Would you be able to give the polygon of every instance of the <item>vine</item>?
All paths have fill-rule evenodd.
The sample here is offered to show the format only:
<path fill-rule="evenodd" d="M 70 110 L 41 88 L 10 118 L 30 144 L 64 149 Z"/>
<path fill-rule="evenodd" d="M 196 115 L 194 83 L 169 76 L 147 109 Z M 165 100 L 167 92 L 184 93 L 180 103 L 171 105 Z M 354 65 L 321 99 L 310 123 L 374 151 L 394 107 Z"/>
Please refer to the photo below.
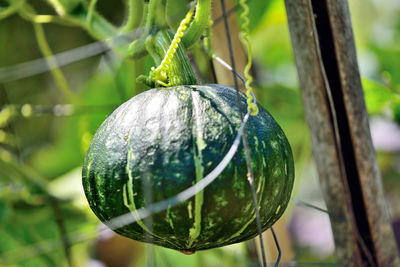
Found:
<path fill-rule="evenodd" d="M 210 14 L 211 10 L 211 0 L 198 0 L 197 3 L 196 10 L 196 14 L 194 19 L 185 34 L 182 38 L 182 41 L 186 48 L 190 47 L 198 41 L 205 30 L 209 25 Z"/>
<path fill-rule="evenodd" d="M 125 24 L 121 27 L 120 31 L 123 32 L 127 32 L 138 28 L 141 24 L 144 11 L 144 5 L 142 0 L 128 0 L 126 6 L 128 11 L 127 18 Z"/>
<path fill-rule="evenodd" d="M 60 69 L 56 67 L 57 64 L 53 57 L 53 54 L 50 47 L 48 43 L 44 32 L 43 27 L 40 23 L 33 23 L 34 33 L 40 50 L 43 55 L 46 59 L 47 63 L 50 67 L 52 75 L 57 85 L 63 94 L 70 102 L 74 103 L 78 103 L 78 98 L 73 92 L 68 83 L 64 75 Z M 32 7 L 26 5 L 26 9 L 30 8 L 30 10 L 34 15 L 34 11 Z"/>
<path fill-rule="evenodd" d="M 91 0 L 89 4 L 88 12 L 87 17 L 87 23 L 89 28 L 91 29 L 92 27 L 92 21 L 93 15 L 97 2 L 97 0 Z"/>

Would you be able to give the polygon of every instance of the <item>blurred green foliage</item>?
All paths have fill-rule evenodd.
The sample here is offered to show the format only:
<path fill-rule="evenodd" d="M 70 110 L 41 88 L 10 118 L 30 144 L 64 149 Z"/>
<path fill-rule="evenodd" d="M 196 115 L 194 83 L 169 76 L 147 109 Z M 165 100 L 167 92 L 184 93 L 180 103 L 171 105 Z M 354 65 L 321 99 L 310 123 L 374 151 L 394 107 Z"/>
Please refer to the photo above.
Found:
<path fill-rule="evenodd" d="M 107 52 L 66 66 L 61 69 L 72 92 L 79 100 L 69 113 L 62 109 L 64 104 L 70 104 L 49 72 L 26 78 L 0 84 L 0 265 L 13 266 L 67 266 L 65 247 L 58 220 L 61 213 L 67 233 L 89 233 L 87 239 L 76 236 L 70 249 L 74 263 L 78 266 L 87 266 L 88 259 L 95 256 L 92 240 L 96 235 L 97 220 L 87 206 L 80 184 L 80 166 L 92 136 L 100 124 L 112 110 L 124 101 L 146 89 L 144 85 L 137 83 L 135 77 L 147 73 L 153 63 L 149 56 L 139 60 L 123 59 L 115 54 Z M 301 182 L 304 168 L 310 164 L 311 146 L 296 76 L 283 1 L 275 0 L 264 1 L 252 0 L 248 2 L 250 7 L 250 26 L 257 78 L 255 92 L 260 103 L 271 112 L 285 131 L 293 148 L 296 164 L 297 183 Z M 350 0 L 350 5 L 367 108 L 371 115 L 384 117 L 400 124 L 400 6 L 397 0 Z M 0 69 L 42 57 L 31 22 L 18 15 L 15 11 L 21 1 L 0 0 Z M 237 245 L 226 248 L 201 252 L 188 256 L 163 248 L 154 248 L 153 255 L 158 266 L 250 266 L 256 259 L 249 257 L 246 246 Z M 95 41 L 91 35 L 80 26 L 71 27 L 47 22 L 43 26 L 50 48 L 56 53 L 85 45 Z M 88 5 L 90 0 L 29 0 L 38 13 L 56 16 L 74 13 L 82 2 Z M 399 170 L 393 167 L 400 154 L 396 153 L 378 153 L 378 159 L 384 175 L 384 181 L 391 195 L 399 190 Z M 123 1 L 99 1 L 96 7 L 97 12 L 115 24 L 122 24 L 126 15 Z M 171 27 L 177 27 L 185 12 L 186 0 L 167 1 L 167 21 Z M 136 266 L 148 264 L 146 254 L 141 249 Z M 297 260 L 316 261 L 307 253 L 298 253 Z"/>

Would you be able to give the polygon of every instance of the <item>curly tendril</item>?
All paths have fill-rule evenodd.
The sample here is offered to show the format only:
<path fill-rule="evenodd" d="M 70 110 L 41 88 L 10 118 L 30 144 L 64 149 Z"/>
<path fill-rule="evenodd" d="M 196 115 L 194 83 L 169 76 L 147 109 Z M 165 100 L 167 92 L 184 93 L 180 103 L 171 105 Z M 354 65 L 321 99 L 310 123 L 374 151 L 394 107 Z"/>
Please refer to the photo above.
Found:
<path fill-rule="evenodd" d="M 253 89 L 251 85 L 253 78 L 249 72 L 251 68 L 252 62 L 252 51 L 250 41 L 249 30 L 248 26 L 249 24 L 249 20 L 248 16 L 249 10 L 246 0 L 240 0 L 240 4 L 243 10 L 240 16 L 242 20 L 241 31 L 241 37 L 247 49 L 248 59 L 247 65 L 245 66 L 244 73 L 246 80 L 245 86 L 246 88 L 247 101 L 248 107 L 248 111 L 251 111 L 251 115 L 257 115 L 259 111 L 257 104 L 253 102 Z"/>
<path fill-rule="evenodd" d="M 152 70 L 154 73 L 156 80 L 156 82 L 164 86 L 168 86 L 169 85 L 164 82 L 168 80 L 167 71 L 171 63 L 179 44 L 180 44 L 185 31 L 188 27 L 188 25 L 192 18 L 194 11 L 192 7 L 188 12 L 185 17 L 181 22 L 173 39 L 163 59 L 159 66 L 156 68 L 153 67 Z"/>

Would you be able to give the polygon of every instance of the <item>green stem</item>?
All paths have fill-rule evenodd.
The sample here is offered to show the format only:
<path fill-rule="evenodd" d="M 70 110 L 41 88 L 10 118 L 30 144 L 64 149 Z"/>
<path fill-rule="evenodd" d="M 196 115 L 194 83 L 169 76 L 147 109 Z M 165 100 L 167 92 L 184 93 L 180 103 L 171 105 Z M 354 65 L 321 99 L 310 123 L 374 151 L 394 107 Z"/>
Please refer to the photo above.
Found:
<path fill-rule="evenodd" d="M 8 7 L 4 8 L 0 8 L 0 20 L 4 19 L 13 14 L 17 12 L 20 7 L 24 2 L 24 0 L 16 0 L 14 1 L 8 1 L 10 2 Z"/>
<path fill-rule="evenodd" d="M 145 44 L 146 38 L 150 31 L 146 26 L 144 32 L 141 37 L 130 44 L 128 48 L 128 52 L 127 56 L 131 57 L 129 58 L 137 59 L 147 55 L 147 52 Z M 148 12 L 149 6 L 147 3 L 143 8 L 143 14 L 147 14 Z M 148 18 L 149 17 L 145 18 L 148 19 Z"/>
<path fill-rule="evenodd" d="M 72 254 L 71 248 L 72 244 L 69 240 L 67 230 L 65 224 L 65 219 L 62 211 L 60 207 L 60 203 L 59 200 L 51 197 L 50 196 L 49 201 L 50 205 L 52 209 L 57 227 L 64 250 L 65 256 L 67 260 L 68 264 L 69 267 L 73 267 L 75 266 Z"/>
<path fill-rule="evenodd" d="M 165 1 L 161 0 L 150 0 L 148 9 L 148 13 L 146 25 L 148 31 L 153 31 L 157 29 L 157 28 L 164 29 L 162 28 L 167 28 L 167 23 L 165 15 L 165 11 L 166 7 L 165 5 Z"/>
<path fill-rule="evenodd" d="M 76 5 L 73 11 L 68 13 L 63 14 L 63 16 L 58 18 L 58 20 L 50 21 L 61 24 L 65 24 L 65 22 L 70 22 L 68 23 L 73 24 L 69 26 L 79 26 L 84 29 L 93 37 L 98 40 L 103 40 L 108 38 L 115 37 L 118 33 L 117 28 L 110 23 L 108 21 L 95 11 L 96 0 L 91 0 L 88 8 L 81 4 Z M 58 0 L 52 0 L 48 2 L 58 13 L 66 9 Z"/>
<path fill-rule="evenodd" d="M 66 26 L 81 26 L 80 22 L 71 18 L 55 16 L 53 15 L 38 15 L 32 11 L 32 9 L 29 5 L 24 3 L 24 4 L 19 6 L 18 10 L 17 11 L 20 16 L 24 19 L 34 23 L 41 23 L 39 24 L 48 23 L 55 23 Z"/>
<path fill-rule="evenodd" d="M 82 13 L 77 14 L 76 19 L 80 20 L 83 28 L 85 28 L 89 33 L 91 35 L 95 38 L 99 40 L 104 40 L 113 37 L 117 36 L 118 32 L 117 28 L 111 24 L 109 22 L 96 12 L 94 10 L 91 20 L 91 22 L 90 27 L 87 23 L 87 13 L 83 11 Z"/>
<path fill-rule="evenodd" d="M 66 26 L 78 26 L 84 29 L 93 37 L 98 40 L 103 40 L 111 37 L 115 37 L 118 33 L 117 28 L 111 24 L 94 10 L 92 12 L 90 15 L 90 25 L 88 22 L 89 11 L 83 6 L 76 9 L 74 13 L 68 14 L 62 17 L 58 16 L 50 15 L 37 15 L 32 8 L 32 7 L 26 4 L 19 7 L 18 12 L 22 18 L 35 23 L 55 23 Z M 53 8 L 57 8 L 57 6 L 53 6 Z"/>
<path fill-rule="evenodd" d="M 88 15 L 89 13 L 85 7 L 81 6 L 81 8 L 68 15 L 78 21 L 81 27 L 87 31 L 91 36 L 98 40 L 102 40 L 111 39 L 111 42 L 115 41 L 112 39 L 120 34 L 115 26 L 111 24 L 99 14 L 93 9 L 89 25 L 88 21 Z M 127 57 L 128 48 L 129 44 L 122 42 L 116 42 L 110 44 L 117 53 L 123 57 Z"/>
<path fill-rule="evenodd" d="M 61 16 L 65 16 L 68 12 L 68 11 L 64 5 L 60 2 L 57 0 L 48 0 L 48 1 L 53 7 L 57 13 L 58 14 Z"/>
<path fill-rule="evenodd" d="M 137 40 L 136 40 L 129 45 L 128 50 L 128 56 L 132 58 L 140 58 L 146 55 L 147 54 L 146 45 L 145 46 L 146 41 L 146 37 L 145 35 L 143 36 Z"/>
<path fill-rule="evenodd" d="M 24 184 L 32 192 L 34 192 L 48 196 L 49 197 L 58 198 L 52 194 L 48 188 L 48 183 L 45 178 L 41 177 L 38 173 L 27 165 L 18 162 L 18 159 L 12 154 L 8 151 L 0 147 L 0 170 L 6 173 L 12 173 L 16 174 L 12 176 L 12 179 L 18 183 Z"/>
<path fill-rule="evenodd" d="M 137 40 L 131 43 L 128 49 L 128 55 L 132 58 L 138 58 L 143 56 L 147 54 L 147 50 L 146 45 L 147 39 L 156 33 L 160 29 L 167 28 L 167 24 L 165 14 L 165 10 L 166 6 L 163 0 L 150 0 L 147 9 L 147 14 L 145 30 L 143 36 Z"/>
<path fill-rule="evenodd" d="M 46 60 L 50 68 L 51 73 L 57 85 L 63 94 L 67 99 L 71 103 L 77 103 L 78 99 L 71 89 L 65 77 L 62 72 L 57 66 L 57 64 L 53 57 L 53 54 L 48 44 L 42 25 L 37 23 L 33 23 L 34 30 L 35 34 L 38 44 L 39 48 Z"/>
<path fill-rule="evenodd" d="M 91 0 L 89 4 L 88 12 L 87 17 L 87 23 L 89 28 L 91 28 L 92 19 L 93 17 L 93 13 L 94 13 L 97 2 L 97 0 Z"/>
<path fill-rule="evenodd" d="M 209 23 L 211 8 L 211 0 L 198 0 L 196 8 L 196 14 L 194 19 L 182 38 L 182 41 L 186 48 L 190 47 L 199 40 L 205 29 L 208 27 Z"/>
<path fill-rule="evenodd" d="M 126 0 L 127 4 L 128 14 L 128 16 L 125 24 L 121 29 L 122 32 L 128 32 L 139 27 L 142 21 L 143 14 L 144 8 L 143 0 Z"/>
<path fill-rule="evenodd" d="M 14 5 L 18 6 L 18 13 L 22 18 L 37 24 L 48 23 L 54 23 L 66 26 L 80 27 L 87 31 L 95 40 L 105 40 L 116 36 L 120 33 L 117 28 L 111 24 L 99 14 L 95 10 L 95 6 L 96 0 L 92 0 L 89 9 L 82 5 L 75 9 L 74 12 L 67 14 L 63 17 L 51 15 L 37 15 L 34 11 L 28 4 L 22 5 Z M 144 37 L 134 42 L 129 46 L 126 44 L 118 44 L 113 47 L 121 56 L 128 56 L 132 58 L 138 58 L 144 56 L 147 52 L 145 48 L 145 38 L 148 34 L 147 32 Z M 54 6 L 54 5 L 57 1 L 50 2 L 55 9 L 60 7 L 58 5 Z M 18 0 L 12 3 L 19 1 L 25 4 L 25 0 Z"/>

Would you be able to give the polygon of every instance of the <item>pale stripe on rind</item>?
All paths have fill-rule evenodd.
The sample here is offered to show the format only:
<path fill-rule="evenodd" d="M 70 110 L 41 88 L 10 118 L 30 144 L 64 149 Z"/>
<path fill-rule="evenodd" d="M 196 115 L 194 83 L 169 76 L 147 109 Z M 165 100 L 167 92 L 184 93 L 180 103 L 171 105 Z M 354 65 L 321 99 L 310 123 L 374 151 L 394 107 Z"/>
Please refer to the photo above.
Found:
<path fill-rule="evenodd" d="M 148 228 L 143 222 L 142 220 L 138 219 L 136 212 L 136 207 L 134 199 L 133 185 L 133 181 L 132 172 L 130 168 L 130 162 L 134 159 L 134 155 L 132 151 L 132 148 L 129 143 L 131 135 L 131 133 L 130 132 L 128 139 L 127 163 L 126 168 L 126 172 L 128 175 L 128 180 L 126 184 L 124 185 L 123 189 L 124 201 L 124 205 L 130 210 L 133 217 L 137 220 L 136 223 L 146 232 L 152 235 L 161 239 L 163 239 L 156 235 L 151 231 Z"/>
<path fill-rule="evenodd" d="M 199 99 L 199 94 L 192 91 L 191 93 L 192 95 L 193 110 L 194 112 L 193 116 L 194 120 L 193 135 L 193 139 L 196 140 L 193 149 L 196 180 L 195 182 L 197 183 L 203 178 L 204 174 L 204 167 L 203 163 L 202 150 L 205 150 L 206 145 L 203 139 L 202 125 L 199 124 L 199 119 L 202 114 L 198 107 Z M 189 229 L 189 234 L 188 247 L 190 248 L 201 232 L 201 224 L 202 218 L 201 213 L 204 200 L 204 189 L 195 195 L 194 220 L 193 227 Z M 197 154 L 196 151 L 196 146 L 197 148 Z"/>

